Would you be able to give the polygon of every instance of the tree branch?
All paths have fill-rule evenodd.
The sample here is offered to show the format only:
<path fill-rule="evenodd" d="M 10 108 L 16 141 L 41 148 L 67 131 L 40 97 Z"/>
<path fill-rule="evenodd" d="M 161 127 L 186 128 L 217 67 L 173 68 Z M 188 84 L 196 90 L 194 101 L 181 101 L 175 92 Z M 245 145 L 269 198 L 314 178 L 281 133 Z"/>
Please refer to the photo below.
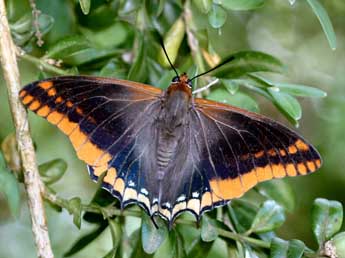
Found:
<path fill-rule="evenodd" d="M 26 111 L 20 102 L 18 94 L 20 89 L 20 81 L 19 72 L 16 59 L 16 49 L 11 37 L 10 31 L 6 14 L 6 9 L 4 0 L 0 0 L 0 53 L 3 72 L 7 87 L 10 105 L 13 119 L 16 130 L 16 137 L 18 150 L 20 154 L 21 159 L 24 172 L 24 182 L 28 197 L 28 203 L 31 215 L 32 229 L 37 250 L 38 258 L 54 258 L 50 243 L 46 221 L 45 212 L 41 192 L 43 185 L 38 173 L 35 154 L 32 140 L 30 136 Z"/>

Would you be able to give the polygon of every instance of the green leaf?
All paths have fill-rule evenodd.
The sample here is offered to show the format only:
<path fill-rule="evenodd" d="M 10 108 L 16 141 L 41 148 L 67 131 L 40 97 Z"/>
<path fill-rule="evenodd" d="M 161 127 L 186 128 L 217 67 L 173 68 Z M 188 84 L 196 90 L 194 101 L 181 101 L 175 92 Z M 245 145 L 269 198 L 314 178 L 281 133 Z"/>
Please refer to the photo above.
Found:
<path fill-rule="evenodd" d="M 300 106 L 299 102 L 295 98 L 288 94 L 280 91 L 281 90 L 277 87 L 272 87 L 268 88 L 268 91 L 273 98 L 274 102 L 274 104 L 278 107 L 289 117 L 296 121 L 297 121 L 301 118 L 302 114 L 301 106 Z"/>
<path fill-rule="evenodd" d="M 89 14 L 91 4 L 91 0 L 79 0 L 79 3 L 82 11 L 85 15 Z"/>
<path fill-rule="evenodd" d="M 3 157 L 1 151 L 0 154 L 0 193 L 2 193 L 5 197 L 6 198 L 12 215 L 17 218 L 19 216 L 20 204 L 20 194 L 18 182 L 16 178 L 11 172 L 6 169 L 6 165 Z"/>
<path fill-rule="evenodd" d="M 139 229 L 138 229 L 131 234 L 128 240 L 130 243 L 130 247 L 132 247 L 131 249 L 133 250 L 130 256 L 130 258 L 138 258 L 136 257 L 145 258 L 150 258 L 154 256 L 154 254 L 149 254 L 144 251 L 142 243 L 144 242 L 144 239 L 142 239 L 142 233 L 141 235 Z"/>
<path fill-rule="evenodd" d="M 231 220 L 236 228 L 238 232 L 242 233 L 248 230 L 251 226 L 255 217 L 257 214 L 259 208 L 258 207 L 257 203 L 254 203 L 245 199 L 234 199 L 229 206 L 228 210 Z"/>
<path fill-rule="evenodd" d="M 10 24 L 11 31 L 13 34 L 13 32 L 21 34 L 28 32 L 30 32 L 32 28 L 32 14 L 30 13 L 26 13 L 19 19 L 15 22 Z"/>
<path fill-rule="evenodd" d="M 317 0 L 307 0 L 307 1 L 311 7 L 315 15 L 316 15 L 320 22 L 329 44 L 332 50 L 336 50 L 336 36 L 331 22 L 326 10 L 324 8 L 321 3 Z"/>
<path fill-rule="evenodd" d="M 216 240 L 218 236 L 218 232 L 216 227 L 216 223 L 213 219 L 208 217 L 209 216 L 204 215 L 201 222 L 201 239 L 206 242 L 210 242 Z"/>
<path fill-rule="evenodd" d="M 259 8 L 263 6 L 265 2 L 265 0 L 239 0 L 223 1 L 217 0 L 214 2 L 218 2 L 227 9 L 234 10 L 248 10 L 255 9 Z"/>
<path fill-rule="evenodd" d="M 52 28 L 54 24 L 54 18 L 52 16 L 44 14 L 40 14 L 38 18 L 39 27 L 40 31 L 42 34 L 43 35 L 49 32 Z"/>
<path fill-rule="evenodd" d="M 72 256 L 73 255 L 81 250 L 92 242 L 107 228 L 108 224 L 107 220 L 103 220 L 99 227 L 96 228 L 96 229 L 89 233 L 81 237 L 64 255 L 64 257 Z"/>
<path fill-rule="evenodd" d="M 239 88 L 239 84 L 238 84 L 234 82 L 233 81 L 233 80 L 226 79 L 222 79 L 221 81 L 224 86 L 228 91 L 229 93 L 233 95 L 237 92 Z"/>
<path fill-rule="evenodd" d="M 298 240 L 294 240 L 286 241 L 279 238 L 274 238 L 271 242 L 270 254 L 270 258 L 301 258 L 304 252 L 305 246 L 305 245 L 302 241 Z"/>
<path fill-rule="evenodd" d="M 272 200 L 266 200 L 262 205 L 253 221 L 253 222 L 249 231 L 251 232 L 260 233 L 271 231 L 279 227 L 283 224 L 285 220 L 285 216 L 283 208 L 282 208 L 279 204 Z"/>
<path fill-rule="evenodd" d="M 118 248 L 121 243 L 121 238 L 123 234 L 121 227 L 121 224 L 118 217 L 117 217 L 113 219 L 108 219 L 109 226 L 112 238 L 113 246 L 112 250 L 110 250 L 110 252 L 103 258 L 115 258 L 118 250 Z"/>
<path fill-rule="evenodd" d="M 218 88 L 213 90 L 212 90 L 210 94 L 207 96 L 207 100 L 208 99 L 228 104 L 242 108 L 252 111 L 257 112 L 259 109 L 257 102 L 252 98 L 244 93 L 238 91 L 236 94 L 232 95 L 225 89 L 223 88 Z"/>
<path fill-rule="evenodd" d="M 68 209 L 69 213 L 73 215 L 73 222 L 77 227 L 79 230 L 81 226 L 81 213 L 82 209 L 81 204 L 81 200 L 79 197 L 75 197 L 70 200 L 69 199 L 68 205 Z"/>
<path fill-rule="evenodd" d="M 183 20 L 181 16 L 179 19 L 177 19 L 170 29 L 166 34 L 164 37 L 164 45 L 170 60 L 173 65 L 177 57 L 179 49 L 185 34 L 185 25 Z M 170 67 L 170 65 L 166 56 L 162 48 L 161 47 L 158 53 L 158 61 L 162 66 L 171 68 Z"/>
<path fill-rule="evenodd" d="M 342 232 L 337 234 L 331 239 L 330 244 L 334 247 L 339 258 L 343 258 L 345 253 L 345 232 Z"/>
<path fill-rule="evenodd" d="M 200 238 L 199 240 L 194 242 L 192 247 L 188 253 L 187 258 L 203 258 L 207 257 L 209 253 L 214 242 L 203 242 Z"/>
<path fill-rule="evenodd" d="M 205 14 L 207 14 L 210 10 L 212 6 L 212 0 L 193 0 L 193 2 L 199 11 Z"/>
<path fill-rule="evenodd" d="M 80 28 L 81 33 L 87 38 L 94 47 L 102 49 L 103 48 L 112 49 L 126 42 L 127 38 L 132 32 L 132 28 L 127 25 L 126 23 L 122 22 L 117 22 L 100 30 L 92 30 L 88 28 L 84 27 Z"/>
<path fill-rule="evenodd" d="M 85 65 L 92 62 L 92 63 L 104 60 L 104 59 L 118 55 L 123 51 L 116 49 L 113 50 L 103 49 L 90 48 L 92 47 L 89 48 L 85 48 L 74 52 L 61 58 L 65 64 L 66 64 L 74 66 L 78 66 Z"/>
<path fill-rule="evenodd" d="M 287 211 L 292 212 L 295 208 L 296 202 L 295 195 L 291 186 L 286 182 L 282 180 L 268 180 L 270 181 L 263 182 L 256 186 L 256 188 L 259 192 L 262 195 L 274 200 L 286 209 Z"/>
<path fill-rule="evenodd" d="M 270 87 L 278 87 L 282 93 L 283 92 L 293 95 L 303 97 L 313 97 L 317 98 L 326 97 L 327 93 L 319 89 L 312 87 L 304 85 L 287 83 L 273 82 L 270 80 L 261 76 L 251 74 L 249 77 L 250 79 L 255 81 L 259 87 L 269 88 Z"/>
<path fill-rule="evenodd" d="M 89 47 L 89 43 L 88 42 L 85 38 L 78 35 L 79 36 L 70 36 L 62 39 L 58 41 L 48 49 L 48 50 L 44 56 L 43 59 L 53 58 L 57 59 L 61 59 L 83 49 L 87 49 Z"/>
<path fill-rule="evenodd" d="M 225 23 L 227 18 L 227 13 L 221 5 L 213 4 L 211 9 L 209 13 L 208 14 L 208 19 L 209 23 L 213 28 L 218 29 L 222 27 Z"/>
<path fill-rule="evenodd" d="M 67 162 L 62 159 L 55 159 L 48 162 L 39 165 L 39 172 L 43 181 L 47 184 L 51 184 L 57 181 L 63 176 L 67 169 Z"/>
<path fill-rule="evenodd" d="M 262 71 L 275 72 L 279 73 L 283 72 L 284 68 L 283 64 L 276 58 L 268 54 L 262 52 L 254 51 L 241 51 L 233 54 L 222 60 L 228 60 L 229 58 L 233 58 L 233 60 L 225 65 L 211 72 L 211 75 L 215 77 L 232 79 L 237 78 L 245 74 L 249 73 Z"/>
<path fill-rule="evenodd" d="M 100 71 L 99 74 L 99 76 L 106 77 L 110 77 L 122 79 L 126 79 L 127 77 L 127 70 L 121 62 L 112 59 L 106 64 L 103 67 Z"/>
<path fill-rule="evenodd" d="M 327 93 L 319 89 L 312 87 L 298 84 L 282 83 L 274 83 L 275 86 L 279 88 L 281 92 L 284 92 L 295 96 L 304 97 L 310 97 L 319 98 L 326 97 L 327 95 Z"/>
<path fill-rule="evenodd" d="M 138 37 L 138 45 L 139 49 L 136 55 L 134 62 L 131 67 L 128 74 L 128 80 L 142 82 L 146 80 L 147 76 L 147 71 L 145 63 L 144 64 L 146 57 L 146 45 L 144 41 L 144 37 L 140 34 Z"/>
<path fill-rule="evenodd" d="M 142 221 L 142 226 L 141 230 L 142 240 L 142 245 L 145 252 L 149 254 L 153 254 L 160 246 L 166 238 L 168 236 L 168 232 L 167 228 L 165 224 L 161 219 L 157 217 L 156 224 L 157 222 L 158 230 L 155 226 L 148 215 L 144 213 L 143 212 Z"/>
<path fill-rule="evenodd" d="M 312 227 L 314 235 L 316 238 L 320 246 L 327 240 L 340 230 L 342 224 L 343 218 L 343 208 L 341 203 L 337 201 L 332 201 L 325 199 L 319 198 L 314 201 L 312 212 Z"/>

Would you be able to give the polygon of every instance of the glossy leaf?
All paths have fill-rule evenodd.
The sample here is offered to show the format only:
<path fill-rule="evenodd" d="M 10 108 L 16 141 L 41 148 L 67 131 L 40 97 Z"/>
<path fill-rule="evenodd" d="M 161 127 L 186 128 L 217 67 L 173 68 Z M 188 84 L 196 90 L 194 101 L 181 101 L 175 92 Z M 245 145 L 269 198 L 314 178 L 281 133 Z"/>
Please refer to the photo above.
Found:
<path fill-rule="evenodd" d="M 285 220 L 285 216 L 283 208 L 277 203 L 275 201 L 271 200 L 266 200 L 260 208 L 255 217 L 249 231 L 252 232 L 261 233 L 271 231 L 279 227 L 283 224 Z"/>
<path fill-rule="evenodd" d="M 20 216 L 19 215 L 20 205 L 20 194 L 18 182 L 14 174 L 7 170 L 6 167 L 5 161 L 3 157 L 1 151 L 0 154 L 0 192 L 5 197 L 7 201 L 12 215 L 16 217 Z"/>
<path fill-rule="evenodd" d="M 138 46 L 139 48 L 136 54 L 135 60 L 130 69 L 129 72 L 127 79 L 129 80 L 141 82 L 144 81 L 147 77 L 147 71 L 145 63 L 144 65 L 144 61 L 146 58 L 146 49 L 145 45 L 144 38 L 142 35 L 138 35 Z"/>
<path fill-rule="evenodd" d="M 213 4 L 211 9 L 209 13 L 208 14 L 208 19 L 209 23 L 213 28 L 218 29 L 222 27 L 225 23 L 227 18 L 227 13 L 226 11 L 221 5 Z"/>
<path fill-rule="evenodd" d="M 40 14 L 42 15 L 39 15 L 38 20 L 40 31 L 43 35 L 49 32 L 53 26 L 54 22 L 54 18 L 52 16 L 44 14 Z"/>
<path fill-rule="evenodd" d="M 329 242 L 329 244 L 335 249 L 336 253 L 337 254 L 339 258 L 343 258 L 345 253 L 345 232 L 343 232 L 336 234 Z M 326 244 L 327 245 L 328 241 Z"/>
<path fill-rule="evenodd" d="M 294 120 L 296 121 L 300 119 L 302 115 L 302 112 L 301 107 L 299 103 L 295 98 L 288 94 L 280 91 L 281 90 L 277 87 L 272 87 L 268 88 L 268 91 L 273 98 L 274 99 L 274 103 L 280 108 L 290 117 Z"/>
<path fill-rule="evenodd" d="M 164 37 L 164 45 L 166 49 L 168 55 L 171 62 L 174 64 L 175 61 L 178 55 L 178 52 L 184 36 L 185 32 L 185 25 L 183 20 L 181 16 L 179 19 L 175 21 L 175 22 L 170 29 L 166 34 Z M 158 60 L 161 65 L 165 67 L 170 67 L 170 65 L 164 53 L 163 49 L 160 49 L 159 53 L 158 54 Z"/>
<path fill-rule="evenodd" d="M 206 258 L 209 253 L 214 242 L 204 242 L 200 239 L 194 243 L 187 256 L 187 258 Z"/>
<path fill-rule="evenodd" d="M 200 12 L 205 13 L 203 14 L 207 14 L 210 10 L 212 6 L 212 0 L 193 0 L 193 2 Z"/>
<path fill-rule="evenodd" d="M 141 230 L 142 244 L 144 251 L 149 254 L 153 254 L 160 246 L 166 238 L 168 234 L 167 228 L 164 222 L 159 218 L 155 218 L 158 228 L 156 228 L 152 221 L 151 221 L 149 216 L 144 213 L 143 212 L 142 221 L 142 226 Z"/>
<path fill-rule="evenodd" d="M 217 0 L 216 2 L 218 2 L 222 4 L 225 8 L 232 10 L 248 10 L 255 9 L 259 8 L 263 6 L 265 2 L 265 0 L 237 0 L 225 1 L 221 1 Z"/>
<path fill-rule="evenodd" d="M 43 181 L 47 184 L 51 184 L 57 181 L 63 176 L 67 169 L 67 162 L 62 159 L 55 159 L 48 162 L 39 165 L 39 172 Z"/>
<path fill-rule="evenodd" d="M 209 216 L 204 216 L 202 217 L 201 226 L 201 239 L 206 242 L 210 242 L 216 240 L 218 236 L 218 232 L 217 230 L 216 223 L 213 219 L 208 217 Z"/>
<path fill-rule="evenodd" d="M 130 258 L 138 258 L 136 257 L 145 258 L 150 258 L 154 256 L 153 252 L 149 254 L 145 252 L 143 248 L 143 244 L 141 244 L 145 241 L 141 238 L 142 234 L 141 235 L 138 228 L 138 230 L 133 232 L 129 238 L 130 243 L 130 247 L 131 245 L 133 251 L 131 255 L 130 254 Z"/>
<path fill-rule="evenodd" d="M 112 238 L 113 246 L 112 250 L 107 254 L 106 258 L 115 258 L 118 250 L 118 248 L 121 243 L 121 237 L 123 234 L 121 227 L 121 224 L 118 217 L 117 217 L 113 219 L 108 219 L 109 226 Z"/>
<path fill-rule="evenodd" d="M 121 50 L 114 49 L 114 50 L 90 48 L 85 48 L 75 52 L 65 56 L 65 57 L 61 58 L 65 64 L 71 65 L 74 66 L 79 66 L 87 64 L 92 62 L 94 63 L 105 59 L 111 57 L 115 56 L 121 53 Z"/>
<path fill-rule="evenodd" d="M 105 220 L 103 220 L 99 227 L 98 227 L 91 232 L 81 237 L 64 255 L 64 257 L 68 257 L 73 255 L 81 250 L 92 242 L 107 228 L 108 224 L 109 223 Z"/>
<path fill-rule="evenodd" d="M 256 186 L 256 188 L 259 192 L 262 195 L 274 200 L 286 209 L 287 211 L 292 212 L 295 208 L 296 202 L 295 195 L 291 186 L 286 181 L 282 180 L 273 180 L 269 181 L 263 182 Z"/>
<path fill-rule="evenodd" d="M 97 48 L 106 49 L 113 49 L 118 46 L 126 42 L 128 36 L 132 34 L 133 30 L 130 26 L 123 22 L 117 22 L 106 27 L 101 30 L 94 30 L 87 28 L 80 28 L 81 33 L 90 41 L 91 45 Z"/>
<path fill-rule="evenodd" d="M 258 105 L 254 99 L 244 93 L 238 91 L 236 94 L 232 95 L 225 89 L 223 88 L 219 88 L 212 90 L 210 94 L 207 97 L 208 99 L 224 103 L 242 108 L 252 111 L 257 112 L 259 109 Z"/>
<path fill-rule="evenodd" d="M 231 204 L 229 207 L 228 212 L 229 210 L 229 215 L 236 228 L 238 232 L 242 233 L 248 230 L 251 226 L 255 217 L 257 214 L 259 207 L 255 204 L 254 203 L 244 199 L 234 199 L 236 200 L 232 200 Z"/>
<path fill-rule="evenodd" d="M 340 230 L 342 224 L 343 218 L 343 208 L 341 203 L 337 201 L 332 201 L 325 199 L 319 198 L 314 201 L 312 212 L 312 227 L 314 235 L 316 238 L 320 246 L 327 240 Z"/>
<path fill-rule="evenodd" d="M 46 53 L 43 58 L 46 59 L 50 58 L 61 59 L 65 58 L 65 57 L 81 50 L 89 47 L 89 44 L 85 38 L 80 36 L 69 36 L 58 41 L 53 45 L 50 47 Z"/>
<path fill-rule="evenodd" d="M 222 79 L 221 81 L 224 86 L 228 91 L 229 93 L 233 95 L 237 92 L 239 88 L 239 84 L 236 83 L 229 79 Z"/>
<path fill-rule="evenodd" d="M 32 14 L 30 13 L 26 13 L 19 19 L 13 23 L 10 24 L 11 31 L 13 34 L 13 32 L 21 34 L 24 33 L 31 31 L 32 27 Z"/>
<path fill-rule="evenodd" d="M 78 197 L 76 197 L 69 200 L 68 205 L 69 206 L 68 209 L 69 213 L 73 215 L 73 222 L 80 230 L 81 224 L 81 210 L 82 212 L 81 205 L 81 199 Z"/>
<path fill-rule="evenodd" d="M 237 78 L 245 74 L 255 72 L 264 71 L 275 72 L 279 73 L 283 71 L 284 67 L 282 63 L 276 58 L 268 54 L 262 52 L 254 51 L 240 51 L 229 56 L 223 59 L 224 60 L 231 58 L 233 58 L 233 60 L 227 64 L 221 67 L 210 73 L 213 76 L 220 78 L 227 78 L 232 79 Z"/>
<path fill-rule="evenodd" d="M 79 0 L 79 3 L 82 11 L 85 15 L 89 14 L 91 4 L 91 0 Z"/>
<path fill-rule="evenodd" d="M 294 240 L 286 241 L 279 238 L 274 238 L 271 243 L 270 254 L 270 258 L 301 258 L 304 252 L 305 246 L 305 245 L 302 241 L 298 240 Z"/>
<path fill-rule="evenodd" d="M 274 83 L 275 86 L 279 88 L 281 92 L 284 92 L 295 96 L 306 97 L 322 98 L 327 96 L 327 93 L 319 89 L 312 87 L 298 84 L 282 83 Z"/>
<path fill-rule="evenodd" d="M 336 48 L 336 37 L 332 24 L 328 15 L 327 12 L 319 1 L 320 0 L 307 0 L 313 11 L 319 20 L 326 36 L 331 49 L 335 50 Z"/>
<path fill-rule="evenodd" d="M 261 76 L 255 75 L 249 75 L 249 78 L 255 81 L 257 86 L 266 88 L 273 87 L 278 87 L 281 92 L 283 92 L 287 93 L 291 95 L 302 97 L 313 97 L 317 98 L 326 97 L 327 93 L 319 89 L 305 85 L 297 84 L 286 83 L 274 82 L 265 78 Z"/>
<path fill-rule="evenodd" d="M 112 77 L 120 79 L 126 79 L 127 77 L 127 72 L 126 68 L 122 63 L 117 61 L 118 60 L 110 60 L 108 63 L 103 66 L 99 73 L 99 76 L 108 77 Z"/>

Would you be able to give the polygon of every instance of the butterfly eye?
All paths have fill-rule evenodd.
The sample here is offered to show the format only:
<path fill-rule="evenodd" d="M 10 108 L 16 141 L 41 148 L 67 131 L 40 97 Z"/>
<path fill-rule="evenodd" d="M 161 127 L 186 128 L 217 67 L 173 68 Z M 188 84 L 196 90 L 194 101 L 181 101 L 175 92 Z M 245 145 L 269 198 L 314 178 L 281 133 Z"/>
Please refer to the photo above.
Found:
<path fill-rule="evenodd" d="M 175 76 L 174 78 L 173 76 L 172 82 L 179 82 L 179 76 Z"/>

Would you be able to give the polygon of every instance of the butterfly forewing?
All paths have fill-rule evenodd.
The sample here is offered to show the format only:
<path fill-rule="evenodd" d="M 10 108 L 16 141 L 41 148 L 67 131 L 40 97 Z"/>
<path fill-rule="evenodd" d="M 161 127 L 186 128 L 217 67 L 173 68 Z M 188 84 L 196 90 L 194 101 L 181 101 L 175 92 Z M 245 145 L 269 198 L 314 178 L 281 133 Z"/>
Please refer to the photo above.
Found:
<path fill-rule="evenodd" d="M 107 172 L 102 182 L 104 187 L 121 200 L 123 205 L 139 200 L 146 210 L 150 210 L 149 198 L 150 194 L 147 190 L 146 184 L 150 184 L 152 179 L 155 145 L 151 143 L 155 141 L 154 119 L 160 109 L 161 90 L 147 85 L 126 81 L 92 77 L 59 77 L 41 81 L 35 82 L 25 87 L 20 93 L 23 102 L 28 108 L 46 119 L 68 135 L 79 158 L 87 163 L 91 177 L 96 181 L 103 172 Z M 144 171 L 150 171 L 149 175 L 145 175 Z M 139 194 L 142 189 L 143 193 Z"/>

